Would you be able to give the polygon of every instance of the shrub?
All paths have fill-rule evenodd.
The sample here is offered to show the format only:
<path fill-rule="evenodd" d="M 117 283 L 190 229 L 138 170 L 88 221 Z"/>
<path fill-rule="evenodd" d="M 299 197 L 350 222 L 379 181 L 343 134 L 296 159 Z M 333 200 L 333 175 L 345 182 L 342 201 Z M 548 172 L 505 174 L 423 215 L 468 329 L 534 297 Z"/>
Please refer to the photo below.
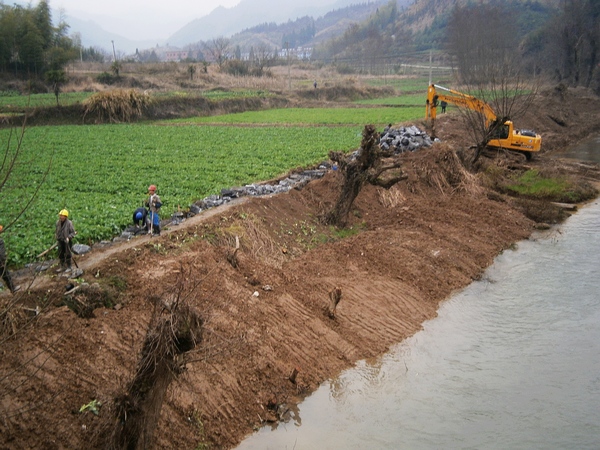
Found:
<path fill-rule="evenodd" d="M 235 76 L 245 76 L 249 74 L 249 70 L 248 66 L 245 62 L 238 60 L 231 60 L 224 64 L 221 70 L 225 73 Z"/>
<path fill-rule="evenodd" d="M 103 72 L 98 75 L 97 74 L 96 80 L 101 83 L 109 85 L 111 85 L 118 81 L 118 77 L 114 75 L 107 72 Z"/>

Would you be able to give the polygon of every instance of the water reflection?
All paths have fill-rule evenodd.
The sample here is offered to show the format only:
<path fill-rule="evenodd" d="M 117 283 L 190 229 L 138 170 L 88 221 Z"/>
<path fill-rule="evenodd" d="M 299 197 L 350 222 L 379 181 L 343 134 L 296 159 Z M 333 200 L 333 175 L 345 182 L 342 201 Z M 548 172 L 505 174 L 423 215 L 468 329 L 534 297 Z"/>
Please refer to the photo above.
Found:
<path fill-rule="evenodd" d="M 600 136 L 595 136 L 584 141 L 573 148 L 568 150 L 564 155 L 564 157 L 577 159 L 590 162 L 600 163 Z"/>

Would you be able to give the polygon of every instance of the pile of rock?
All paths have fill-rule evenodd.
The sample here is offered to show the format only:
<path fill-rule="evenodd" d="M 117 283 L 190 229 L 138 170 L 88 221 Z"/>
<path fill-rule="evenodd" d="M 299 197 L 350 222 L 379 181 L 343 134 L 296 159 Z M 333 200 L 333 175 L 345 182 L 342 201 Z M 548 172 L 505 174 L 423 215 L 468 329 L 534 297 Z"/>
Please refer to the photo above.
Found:
<path fill-rule="evenodd" d="M 312 180 L 322 178 L 331 167 L 330 163 L 322 163 L 317 169 L 305 170 L 299 173 L 291 174 L 285 178 L 273 184 L 266 183 L 262 184 L 252 184 L 241 187 L 222 189 L 220 195 L 212 195 L 192 204 L 190 207 L 189 217 L 195 215 L 205 210 L 222 205 L 231 201 L 234 199 L 246 196 L 258 196 L 271 195 L 283 193 L 295 188 L 300 189 Z"/>
<path fill-rule="evenodd" d="M 415 151 L 423 147 L 431 147 L 434 141 L 427 133 L 414 126 L 402 127 L 398 128 L 386 127 L 380 138 L 380 147 L 384 150 L 392 150 L 396 154 Z"/>

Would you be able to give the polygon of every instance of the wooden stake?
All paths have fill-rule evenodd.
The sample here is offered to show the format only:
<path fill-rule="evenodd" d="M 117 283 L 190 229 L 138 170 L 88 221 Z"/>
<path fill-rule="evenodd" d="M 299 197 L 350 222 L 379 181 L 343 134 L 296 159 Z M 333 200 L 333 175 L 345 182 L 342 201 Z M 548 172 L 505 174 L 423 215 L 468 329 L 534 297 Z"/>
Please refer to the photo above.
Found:
<path fill-rule="evenodd" d="M 296 379 L 299 372 L 299 370 L 298 368 L 294 368 L 291 373 L 289 377 L 289 379 L 292 383 L 296 384 Z"/>
<path fill-rule="evenodd" d="M 329 309 L 329 316 L 334 319 L 335 315 L 336 308 L 342 297 L 342 292 L 340 287 L 334 287 L 329 293 L 330 302 Z"/>

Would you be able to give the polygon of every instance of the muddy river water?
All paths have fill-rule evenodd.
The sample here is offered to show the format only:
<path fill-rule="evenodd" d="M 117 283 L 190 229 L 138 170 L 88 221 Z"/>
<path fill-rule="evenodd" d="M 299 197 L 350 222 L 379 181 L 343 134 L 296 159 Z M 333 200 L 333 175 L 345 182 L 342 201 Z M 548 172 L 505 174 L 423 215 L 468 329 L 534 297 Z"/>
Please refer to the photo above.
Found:
<path fill-rule="evenodd" d="M 600 442 L 600 203 L 599 199 L 586 206 L 560 226 L 519 243 L 517 249 L 504 252 L 485 273 L 484 277 L 442 304 L 437 318 L 424 324 L 424 329 L 380 358 L 362 362 L 336 379 L 325 383 L 299 406 L 292 420 L 275 428 L 265 427 L 244 441 L 239 449 L 542 449 L 599 449 Z M 600 136 L 564 155 L 600 162 Z"/>

